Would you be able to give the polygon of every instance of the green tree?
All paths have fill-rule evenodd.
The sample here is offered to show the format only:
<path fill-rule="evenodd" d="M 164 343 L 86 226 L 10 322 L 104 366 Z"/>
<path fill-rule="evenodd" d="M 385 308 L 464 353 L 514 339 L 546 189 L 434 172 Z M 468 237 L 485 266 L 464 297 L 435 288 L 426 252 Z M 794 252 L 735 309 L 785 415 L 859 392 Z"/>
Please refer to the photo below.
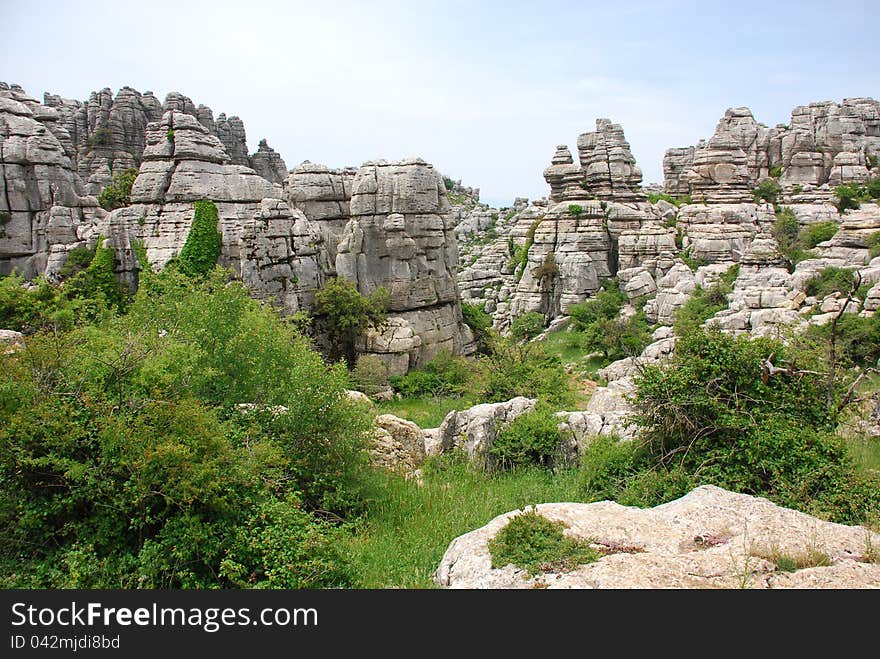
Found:
<path fill-rule="evenodd" d="M 138 175 L 138 169 L 130 168 L 113 175 L 111 183 L 102 190 L 98 196 L 98 201 L 101 207 L 106 210 L 112 210 L 130 205 L 130 195 L 133 184 Z"/>
<path fill-rule="evenodd" d="M 337 277 L 329 280 L 321 290 L 317 292 L 312 313 L 315 319 L 328 335 L 331 345 L 331 359 L 336 360 L 344 358 L 350 369 L 354 368 L 356 360 L 355 342 L 366 329 L 380 327 L 386 320 L 385 312 L 391 300 L 385 288 L 378 288 L 368 296 L 363 296 L 351 282 Z"/>

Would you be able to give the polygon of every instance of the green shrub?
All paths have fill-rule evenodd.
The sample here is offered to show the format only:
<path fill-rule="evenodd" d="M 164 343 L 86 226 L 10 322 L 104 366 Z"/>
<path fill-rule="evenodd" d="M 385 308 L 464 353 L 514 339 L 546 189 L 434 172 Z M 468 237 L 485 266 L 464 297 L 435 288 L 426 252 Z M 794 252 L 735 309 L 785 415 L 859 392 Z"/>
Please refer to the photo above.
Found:
<path fill-rule="evenodd" d="M 222 236 L 218 230 L 218 213 L 216 205 L 212 201 L 203 200 L 194 203 L 194 214 L 189 233 L 179 256 L 177 264 L 181 272 L 191 277 L 203 276 L 212 270 L 216 264 L 221 252 L 222 244 Z"/>
<path fill-rule="evenodd" d="M 867 195 L 874 199 L 880 199 L 880 175 L 869 180 L 866 184 L 866 189 Z M 874 166 L 876 167 L 876 163 Z"/>
<path fill-rule="evenodd" d="M 867 319 L 856 314 L 846 313 L 839 318 L 836 325 L 836 349 L 837 355 L 845 366 L 877 367 L 880 356 L 880 317 L 876 314 Z M 807 334 L 827 344 L 832 326 L 828 323 L 820 326 L 810 326 Z"/>
<path fill-rule="evenodd" d="M 498 338 L 493 345 L 493 353 L 481 360 L 483 379 L 480 385 L 480 398 L 486 402 L 505 401 L 520 396 L 544 400 L 560 409 L 574 403 L 574 397 L 571 385 L 559 357 L 551 354 L 539 343 L 517 344 Z"/>
<path fill-rule="evenodd" d="M 739 273 L 739 265 L 735 264 L 729 268 L 720 281 L 706 289 L 698 285 L 686 303 L 677 311 L 674 326 L 674 330 L 677 336 L 685 336 L 696 330 L 717 313 L 728 307 L 727 295 L 733 290 L 733 285 Z"/>
<path fill-rule="evenodd" d="M 506 526 L 501 529 L 495 537 L 489 540 L 488 546 L 492 559 L 492 568 L 499 568 L 509 564 L 515 565 L 527 571 L 531 576 L 544 572 L 564 572 L 576 569 L 578 565 L 594 562 L 602 557 L 598 551 L 590 547 L 588 542 L 565 536 L 562 530 L 567 526 L 561 522 L 554 522 L 531 510 L 512 517 Z"/>
<path fill-rule="evenodd" d="M 372 396 L 387 389 L 389 385 L 388 369 L 386 365 L 379 357 L 372 355 L 360 355 L 357 359 L 355 367 L 351 373 L 351 380 L 354 388 L 362 392 L 368 396 Z"/>
<path fill-rule="evenodd" d="M 616 318 L 627 299 L 626 294 L 620 291 L 618 282 L 614 279 L 602 282 L 602 288 L 593 298 L 582 303 L 572 305 L 569 311 L 572 322 L 572 328 L 577 331 L 582 331 L 587 329 L 599 320 L 610 320 Z"/>
<path fill-rule="evenodd" d="M 447 177 L 443 177 L 443 179 L 444 185 L 447 191 L 451 191 L 455 187 L 455 183 L 451 178 Z"/>
<path fill-rule="evenodd" d="M 570 214 L 576 218 L 578 218 L 583 214 L 584 210 L 582 206 L 574 204 L 568 206 L 569 215 Z"/>
<path fill-rule="evenodd" d="M 109 211 L 130 205 L 130 197 L 132 186 L 138 175 L 138 169 L 131 168 L 119 173 L 113 175 L 111 183 L 102 190 L 98 196 L 98 202 L 102 208 Z"/>
<path fill-rule="evenodd" d="M 774 165 L 769 168 L 769 176 L 774 179 L 778 179 L 782 176 L 783 169 L 781 165 Z"/>
<path fill-rule="evenodd" d="M 802 185 L 800 184 L 796 184 L 792 186 L 792 194 L 794 195 L 798 195 L 802 194 L 804 189 Z"/>
<path fill-rule="evenodd" d="M 166 134 L 166 140 L 171 143 L 174 143 L 175 137 L 175 132 L 173 129 L 169 129 Z"/>
<path fill-rule="evenodd" d="M 493 322 L 492 317 L 488 314 L 478 305 L 465 302 L 461 302 L 461 307 L 463 320 L 471 330 L 477 343 L 477 349 L 480 354 L 487 354 L 491 349 L 491 330 Z"/>
<path fill-rule="evenodd" d="M 0 579 L 3 587 L 178 588 L 243 586 L 252 587 L 313 587 L 348 585 L 348 567 L 339 552 L 340 534 L 316 516 L 333 519 L 358 511 L 363 502 L 365 443 L 372 426 L 368 413 L 346 400 L 347 372 L 338 365 L 328 368 L 303 338 L 220 269 L 196 281 L 171 268 L 157 275 L 144 270 L 138 292 L 126 315 L 102 317 L 90 325 L 31 336 L 26 352 L 6 359 L 0 373 Z M 10 292 L 2 281 L 0 301 Z"/>
<path fill-rule="evenodd" d="M 106 126 L 100 126 L 95 129 L 88 138 L 87 143 L 90 148 L 103 147 L 112 146 L 113 134 L 111 129 Z"/>
<path fill-rule="evenodd" d="M 527 265 L 529 252 L 534 242 L 534 238 L 538 227 L 542 221 L 544 217 L 539 217 L 531 224 L 526 233 L 524 246 L 520 249 L 517 249 L 513 257 L 512 261 L 517 274 L 517 282 L 521 279 Z"/>
<path fill-rule="evenodd" d="M 383 325 L 386 317 L 385 312 L 391 300 L 385 288 L 378 288 L 368 296 L 363 296 L 351 282 L 338 277 L 330 279 L 316 295 L 312 315 L 319 327 L 328 335 L 331 345 L 331 359 L 336 360 L 344 358 L 351 369 L 355 367 L 355 341 L 370 327 L 377 328 Z"/>
<path fill-rule="evenodd" d="M 79 246 L 68 252 L 67 256 L 64 263 L 59 271 L 59 275 L 62 280 L 68 279 L 79 272 L 86 269 L 92 261 L 95 255 L 96 249 L 85 246 Z"/>
<path fill-rule="evenodd" d="M 661 199 L 679 208 L 684 205 L 691 204 L 692 200 L 690 195 L 686 195 L 678 197 L 674 197 L 665 193 L 650 193 L 646 195 L 648 200 L 651 204 L 655 204 Z"/>
<path fill-rule="evenodd" d="M 799 240 L 805 249 L 811 249 L 815 247 L 820 243 L 831 239 L 839 231 L 839 225 L 831 221 L 810 224 L 806 226 L 800 231 Z"/>
<path fill-rule="evenodd" d="M 852 270 L 835 267 L 827 267 L 818 272 L 815 276 L 806 283 L 805 291 L 808 296 L 814 296 L 821 299 L 835 292 L 848 293 L 851 289 L 854 282 L 854 274 Z"/>
<path fill-rule="evenodd" d="M 529 340 L 537 336 L 544 330 L 545 324 L 544 314 L 536 312 L 529 312 L 516 318 L 512 323 L 510 331 L 512 336 L 519 340 Z"/>
<path fill-rule="evenodd" d="M 835 188 L 835 195 L 837 198 L 835 205 L 840 213 L 850 209 L 856 209 L 860 208 L 860 202 L 867 201 L 868 197 L 867 191 L 865 187 L 855 183 L 841 185 Z"/>
<path fill-rule="evenodd" d="M 778 182 L 770 177 L 762 180 L 759 184 L 753 191 L 753 196 L 756 203 L 767 202 L 765 203 L 776 204 L 781 188 Z"/>
<path fill-rule="evenodd" d="M 442 351 L 420 368 L 412 370 L 404 376 L 396 376 L 391 378 L 391 383 L 394 389 L 405 397 L 418 397 L 431 396 L 435 397 L 460 396 L 470 391 L 471 380 L 473 376 L 473 370 L 470 364 L 464 357 L 452 355 L 449 351 Z"/>
<path fill-rule="evenodd" d="M 547 467 L 558 466 L 562 439 L 558 426 L 559 422 L 551 408 L 546 405 L 540 405 L 531 411 L 519 416 L 508 426 L 499 432 L 489 449 L 489 453 L 493 463 L 503 469 L 507 469 L 530 464 Z"/>
<path fill-rule="evenodd" d="M 828 379 L 820 370 L 822 354 L 797 352 L 774 340 L 727 336 L 719 331 L 696 331 L 680 340 L 669 366 L 648 366 L 636 380 L 634 421 L 640 426 L 641 468 L 667 474 L 660 480 L 687 478 L 741 492 L 766 496 L 781 504 L 848 523 L 864 520 L 867 514 L 880 510 L 880 490 L 857 474 L 841 441 L 832 435 L 836 411 L 823 405 Z M 800 372 L 768 375 L 763 364 L 772 355 L 776 365 L 796 359 Z M 833 382 L 835 401 L 843 394 L 848 382 L 844 379 Z M 678 477 L 672 473 L 671 465 L 684 470 Z"/>

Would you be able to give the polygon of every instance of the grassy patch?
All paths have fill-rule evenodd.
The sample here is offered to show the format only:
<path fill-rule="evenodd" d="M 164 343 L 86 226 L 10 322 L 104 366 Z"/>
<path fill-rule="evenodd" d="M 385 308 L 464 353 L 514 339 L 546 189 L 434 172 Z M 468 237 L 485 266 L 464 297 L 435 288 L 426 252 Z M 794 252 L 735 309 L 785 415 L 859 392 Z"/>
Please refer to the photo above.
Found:
<path fill-rule="evenodd" d="M 578 501 L 576 472 L 572 470 L 553 473 L 541 468 L 525 468 L 491 474 L 444 455 L 425 464 L 422 486 L 389 473 L 376 474 L 382 481 L 375 497 L 368 501 L 366 516 L 348 546 L 348 555 L 358 577 L 358 586 L 365 588 L 433 588 L 432 576 L 449 544 L 455 537 L 478 528 L 500 514 L 537 503 L 557 501 Z"/>
<path fill-rule="evenodd" d="M 750 552 L 752 556 L 765 559 L 775 564 L 778 571 L 785 572 L 794 572 L 803 569 L 814 567 L 822 567 L 831 565 L 831 560 L 828 554 L 815 547 L 811 546 L 804 550 L 793 554 L 783 552 L 777 547 L 772 547 L 768 550 L 754 549 Z"/>
<path fill-rule="evenodd" d="M 590 547 L 588 542 L 564 535 L 563 530 L 567 526 L 562 522 L 549 520 L 532 509 L 514 517 L 488 544 L 492 559 L 492 567 L 497 568 L 512 564 L 524 569 L 531 575 L 543 572 L 566 572 L 576 569 L 578 565 L 597 561 L 603 555 L 598 551 Z"/>
<path fill-rule="evenodd" d="M 476 397 L 466 396 L 448 396 L 446 397 L 409 397 L 383 402 L 378 405 L 377 409 L 380 414 L 391 414 L 413 422 L 422 428 L 433 428 L 438 427 L 448 413 L 453 410 L 463 410 L 479 403 Z"/>

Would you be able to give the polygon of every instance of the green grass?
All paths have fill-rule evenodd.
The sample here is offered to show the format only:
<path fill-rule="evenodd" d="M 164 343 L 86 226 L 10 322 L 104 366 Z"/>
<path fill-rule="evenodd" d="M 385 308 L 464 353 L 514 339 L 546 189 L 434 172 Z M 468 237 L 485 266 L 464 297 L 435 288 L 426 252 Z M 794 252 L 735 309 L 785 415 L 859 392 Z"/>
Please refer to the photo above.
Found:
<path fill-rule="evenodd" d="M 347 548 L 349 558 L 359 577 L 359 586 L 365 588 L 433 588 L 432 576 L 449 544 L 454 538 L 482 526 L 500 514 L 538 503 L 570 501 L 579 501 L 576 470 L 553 473 L 539 468 L 523 468 L 508 472 L 489 473 L 446 458 L 433 460 L 426 467 L 422 486 L 387 472 L 377 473 L 380 482 L 374 499 L 369 502 L 367 514 Z"/>
<path fill-rule="evenodd" d="M 584 358 L 593 351 L 586 348 L 587 338 L 583 332 L 573 331 L 561 331 L 550 334 L 542 343 L 550 354 L 556 355 L 564 362 L 580 362 L 586 372 L 594 373 L 600 368 L 607 365 L 607 360 L 599 356 L 588 359 Z"/>
<path fill-rule="evenodd" d="M 378 403 L 377 410 L 379 414 L 391 414 L 413 422 L 422 428 L 437 428 L 448 413 L 453 410 L 463 410 L 479 403 L 475 396 L 465 396 L 461 397 L 410 397 Z"/>
<path fill-rule="evenodd" d="M 860 436 L 846 439 L 848 448 L 857 466 L 864 471 L 880 473 L 880 438 L 876 437 Z"/>

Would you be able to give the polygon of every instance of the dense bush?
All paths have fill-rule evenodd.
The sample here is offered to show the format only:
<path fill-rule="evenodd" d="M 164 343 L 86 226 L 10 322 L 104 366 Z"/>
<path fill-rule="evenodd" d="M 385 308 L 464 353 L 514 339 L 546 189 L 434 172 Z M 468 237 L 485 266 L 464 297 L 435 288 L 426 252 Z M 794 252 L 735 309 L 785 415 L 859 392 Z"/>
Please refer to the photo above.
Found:
<path fill-rule="evenodd" d="M 390 301 L 387 290 L 379 287 L 368 296 L 362 295 L 353 283 L 341 278 L 332 278 L 317 292 L 312 315 L 318 326 L 328 335 L 331 345 L 331 359 L 336 360 L 344 358 L 351 369 L 355 367 L 355 342 L 369 327 L 380 327 L 385 321 L 385 312 Z"/>
<path fill-rule="evenodd" d="M 678 207 L 692 203 L 691 195 L 686 195 L 678 197 L 674 197 L 665 193 L 649 193 L 647 196 L 648 201 L 655 205 L 658 201 L 663 200 Z"/>
<path fill-rule="evenodd" d="M 805 248 L 810 249 L 814 248 L 820 243 L 829 240 L 836 234 L 839 229 L 839 225 L 833 222 L 820 222 L 806 225 L 800 232 L 799 237 Z"/>
<path fill-rule="evenodd" d="M 113 175 L 111 182 L 98 194 L 98 201 L 101 207 L 106 210 L 112 210 L 130 205 L 130 195 L 133 184 L 138 174 L 138 169 L 131 168 Z"/>
<path fill-rule="evenodd" d="M 529 340 L 537 336 L 544 330 L 545 324 L 544 314 L 536 312 L 528 312 L 516 318 L 511 325 L 510 332 L 515 339 L 522 340 Z"/>
<path fill-rule="evenodd" d="M 767 202 L 765 203 L 776 204 L 778 197 L 782 190 L 778 182 L 772 178 L 764 178 L 753 191 L 753 196 L 756 203 Z"/>
<path fill-rule="evenodd" d="M 499 340 L 494 343 L 493 353 L 481 360 L 483 378 L 479 395 L 483 401 L 504 401 L 519 396 L 524 396 L 544 400 L 560 409 L 575 402 L 571 386 L 560 359 L 556 356 L 550 354 L 538 343 L 516 345 L 508 341 Z"/>
<path fill-rule="evenodd" d="M 360 355 L 357 359 L 355 367 L 350 374 L 352 383 L 355 389 L 371 396 L 388 389 L 389 383 L 388 367 L 379 357 L 372 355 Z"/>
<path fill-rule="evenodd" d="M 836 348 L 837 356 L 841 358 L 844 366 L 877 367 L 880 356 L 880 317 L 876 313 L 868 319 L 852 313 L 845 313 L 836 322 Z M 830 339 L 831 323 L 819 326 L 809 326 L 808 335 L 825 343 Z"/>
<path fill-rule="evenodd" d="M 391 383 L 394 389 L 405 397 L 444 396 L 460 396 L 469 391 L 472 379 L 474 375 L 474 369 L 464 357 L 454 356 L 448 351 L 441 351 L 421 368 L 412 370 L 404 376 L 396 376 L 391 378 Z"/>
<path fill-rule="evenodd" d="M 503 469 L 532 464 L 546 467 L 557 466 L 560 461 L 562 437 L 558 427 L 559 421 L 550 407 L 542 404 L 531 411 L 519 416 L 508 426 L 499 432 L 488 451 L 493 463 Z"/>
<path fill-rule="evenodd" d="M 492 568 L 499 568 L 511 563 L 523 569 L 531 576 L 543 572 L 560 572 L 571 571 L 581 564 L 593 562 L 601 558 L 601 554 L 590 546 L 588 542 L 567 536 L 563 532 L 565 524 L 558 521 L 552 521 L 533 510 L 529 510 L 515 516 L 487 543 L 492 559 Z"/>
<path fill-rule="evenodd" d="M 191 277 L 203 276 L 214 268 L 220 255 L 222 246 L 222 237 L 218 229 L 218 211 L 214 202 L 202 200 L 194 203 L 194 214 L 189 233 L 177 261 L 177 265 L 182 272 Z"/>
<path fill-rule="evenodd" d="M 603 282 L 603 287 L 593 298 L 582 303 L 572 305 L 569 311 L 572 322 L 572 328 L 578 331 L 585 331 L 595 323 L 602 320 L 610 320 L 616 318 L 627 299 L 626 295 L 620 289 L 616 280 L 612 279 Z"/>
<path fill-rule="evenodd" d="M 854 276 L 853 271 L 836 267 L 827 267 L 818 272 L 815 276 L 806 283 L 805 291 L 808 296 L 815 296 L 821 299 L 835 292 L 848 293 L 851 289 L 854 282 Z"/>
<path fill-rule="evenodd" d="M 717 331 L 693 331 L 680 340 L 669 366 L 647 366 L 636 382 L 634 421 L 641 427 L 640 439 L 630 448 L 601 444 L 587 451 L 585 463 L 600 471 L 584 480 L 585 489 L 603 498 L 615 490 L 636 501 L 653 504 L 669 496 L 677 496 L 698 483 L 710 483 L 736 491 L 766 496 L 781 504 L 848 523 L 864 521 L 866 515 L 880 511 L 880 489 L 857 474 L 841 441 L 831 434 L 836 422 L 836 407 L 824 405 L 828 385 L 819 354 L 797 353 L 798 372 L 778 372 L 771 376 L 763 364 L 772 356 L 777 366 L 795 358 L 783 344 L 769 339 L 734 338 Z M 848 382 L 835 380 L 832 401 L 838 402 Z"/>
<path fill-rule="evenodd" d="M 344 515 L 360 505 L 368 416 L 344 397 L 348 379 L 344 367 L 328 367 L 298 334 L 219 270 L 195 281 L 171 269 L 155 276 L 145 270 L 140 290 L 125 316 L 107 316 L 70 331 L 39 333 L 30 339 L 25 353 L 4 357 L 0 377 L 0 562 L 6 587 L 123 587 L 310 586 L 344 584 L 346 568 L 334 554 L 334 530 L 315 515 Z"/>

